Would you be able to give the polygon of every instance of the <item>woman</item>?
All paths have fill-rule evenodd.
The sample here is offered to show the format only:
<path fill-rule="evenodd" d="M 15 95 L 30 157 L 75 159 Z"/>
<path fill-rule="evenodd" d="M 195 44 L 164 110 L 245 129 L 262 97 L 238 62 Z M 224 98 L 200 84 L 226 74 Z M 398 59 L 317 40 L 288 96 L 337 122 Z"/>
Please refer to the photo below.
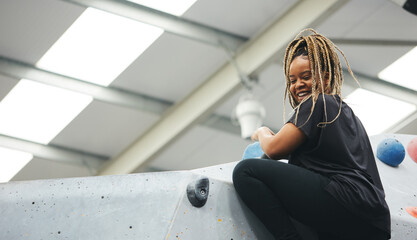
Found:
<path fill-rule="evenodd" d="M 295 113 L 276 135 L 266 127 L 259 128 L 252 136 L 252 140 L 259 141 L 263 151 L 271 159 L 249 159 L 241 161 L 234 169 L 233 178 L 235 189 L 245 203 L 263 223 L 276 239 L 301 239 L 294 226 L 291 218 L 313 228 L 321 239 L 390 239 L 390 214 L 370 143 L 366 132 L 359 119 L 355 116 L 350 107 L 341 100 L 341 88 L 343 80 L 342 71 L 336 49 L 340 51 L 330 40 L 311 29 L 306 29 L 313 34 L 306 36 L 300 35 L 307 30 L 302 31 L 287 47 L 284 60 L 284 68 L 287 84 L 284 100 L 288 97 Z M 288 158 L 289 164 L 269 160 Z M 349 71 L 353 75 L 348 64 Z"/>

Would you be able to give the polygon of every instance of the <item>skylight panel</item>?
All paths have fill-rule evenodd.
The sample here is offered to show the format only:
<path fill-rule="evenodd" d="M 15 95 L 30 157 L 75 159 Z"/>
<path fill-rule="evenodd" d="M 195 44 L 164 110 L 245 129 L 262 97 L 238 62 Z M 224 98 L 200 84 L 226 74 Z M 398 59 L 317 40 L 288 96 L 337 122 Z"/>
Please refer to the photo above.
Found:
<path fill-rule="evenodd" d="M 123 17 L 92 8 L 88 8 L 84 12 L 38 62 L 37 67 L 53 72 L 101 85 L 107 86 L 116 78 L 163 33 L 162 29 Z"/>
<path fill-rule="evenodd" d="M 196 1 L 197 0 L 175 0 L 177 1 L 169 0 L 128 0 L 130 1 L 142 5 L 161 11 L 174 15 L 179 16 L 183 15 Z"/>
<path fill-rule="evenodd" d="M 24 79 L 20 81 L 0 103 L 0 133 L 6 135 L 31 141 L 44 144 L 48 143 L 70 122 L 92 101 L 92 97 L 82 94 L 59 88 Z"/>
<path fill-rule="evenodd" d="M 382 79 L 417 91 L 417 76 L 416 72 L 417 54 L 417 46 L 410 51 L 401 57 L 378 74 L 378 77 Z"/>
<path fill-rule="evenodd" d="M 416 110 L 416 106 L 412 104 L 395 99 L 373 92 L 362 89 L 357 89 L 345 98 L 345 102 L 352 108 L 354 112 L 359 118 L 367 131 L 368 135 L 373 135 L 382 133 L 386 130 L 406 117 Z"/>
<path fill-rule="evenodd" d="M 33 157 L 33 155 L 28 153 L 10 149 L 6 148 L 0 147 L 0 183 L 3 182 L 7 182 L 11 180 Z"/>

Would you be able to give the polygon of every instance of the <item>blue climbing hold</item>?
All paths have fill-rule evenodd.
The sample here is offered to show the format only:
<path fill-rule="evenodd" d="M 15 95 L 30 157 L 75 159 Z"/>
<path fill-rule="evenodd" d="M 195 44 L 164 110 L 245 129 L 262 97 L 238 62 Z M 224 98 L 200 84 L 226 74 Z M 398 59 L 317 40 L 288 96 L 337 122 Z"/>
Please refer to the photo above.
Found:
<path fill-rule="evenodd" d="M 242 157 L 242 160 L 246 159 L 255 158 L 260 158 L 264 153 L 262 150 L 260 145 L 259 142 L 255 142 L 253 143 L 248 145 L 245 150 Z"/>
<path fill-rule="evenodd" d="M 405 149 L 403 145 L 396 139 L 391 138 L 387 138 L 380 142 L 378 146 L 377 147 L 377 158 L 386 164 L 395 167 L 399 165 L 404 160 L 405 156 Z"/>

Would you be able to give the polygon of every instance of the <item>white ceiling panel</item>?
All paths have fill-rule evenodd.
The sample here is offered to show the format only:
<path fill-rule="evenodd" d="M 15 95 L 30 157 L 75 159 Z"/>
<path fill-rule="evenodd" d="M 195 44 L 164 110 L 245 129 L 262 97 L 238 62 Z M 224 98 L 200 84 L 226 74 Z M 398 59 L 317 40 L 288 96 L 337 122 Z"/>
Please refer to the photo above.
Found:
<path fill-rule="evenodd" d="M 83 12 L 85 8 L 72 4 L 61 1 L 51 0 L 39 0 L 35 1 L 21 0 L 2 0 L 0 3 L 0 27 L 1 31 L 0 44 L 0 55 L 6 57 L 32 64 L 36 63 L 52 45 L 78 17 Z"/>
<path fill-rule="evenodd" d="M 12 178 L 12 181 L 21 181 L 39 179 L 65 178 L 74 177 L 82 177 L 94 175 L 94 172 L 90 171 L 87 166 L 74 165 L 66 163 L 54 161 L 47 160 L 39 158 L 33 158 L 29 163 Z"/>
<path fill-rule="evenodd" d="M 214 136 L 197 148 L 197 151 L 193 151 L 188 158 L 177 167 L 180 169 L 193 169 L 216 165 L 226 163 L 237 161 L 241 160 L 244 150 L 251 141 L 242 139 L 237 135 L 232 135 L 228 133 L 220 132 L 215 131 Z"/>
<path fill-rule="evenodd" d="M 350 0 L 352 1 L 347 1 L 345 5 L 341 8 L 337 10 L 328 18 L 319 25 L 316 29 L 321 33 L 329 37 L 344 37 L 361 24 L 371 15 L 385 4 L 388 0 L 380 1 L 382 0 Z"/>
<path fill-rule="evenodd" d="M 155 42 L 134 62 L 110 85 L 173 102 L 180 100 L 187 95 L 204 81 L 217 69 L 225 63 L 227 59 L 227 55 L 222 49 L 181 37 L 169 33 L 165 33 Z"/>
<path fill-rule="evenodd" d="M 73 120 L 51 143 L 56 145 L 69 147 L 69 148 L 92 153 L 99 155 L 112 157 L 119 153 L 138 137 L 159 118 L 159 116 L 134 110 L 129 108 L 121 107 L 96 101 L 93 101 L 90 105 Z"/>
<path fill-rule="evenodd" d="M 345 45 L 341 44 L 337 46 L 343 51 L 349 62 L 352 69 L 356 72 L 362 73 L 371 76 L 376 77 L 378 73 L 407 52 L 412 49 L 412 47 L 402 46 L 388 46 L 380 47 L 382 46 L 356 45 Z M 341 57 L 341 61 L 344 62 L 344 61 Z"/>
<path fill-rule="evenodd" d="M 210 166 L 240 160 L 246 146 L 250 141 L 242 139 L 237 135 L 232 135 L 228 133 L 218 131 L 204 127 L 196 126 L 190 130 L 171 144 L 160 154 L 158 154 L 149 166 L 151 169 L 170 170 L 179 170 L 192 169 Z"/>
<path fill-rule="evenodd" d="M 257 0 L 230 0 L 226 1 L 220 0 L 198 0 L 183 16 L 183 17 L 206 25 L 232 33 L 242 36 L 250 37 L 259 32 L 263 28 L 283 13 L 297 1 L 293 0 L 262 0 L 261 2 Z"/>
<path fill-rule="evenodd" d="M 156 156 L 149 166 L 153 168 L 166 170 L 173 169 L 180 170 L 179 165 L 183 165 L 183 164 L 195 151 L 199 151 L 200 148 L 205 145 L 205 143 L 210 141 L 211 137 L 212 139 L 216 133 L 216 132 L 210 129 L 202 127 L 194 127 L 166 147 L 163 152 L 162 152 Z"/>
<path fill-rule="evenodd" d="M 391 1 L 383 1 L 383 4 L 379 3 L 379 5 L 375 7 L 374 12 L 372 12 L 349 32 L 345 37 L 352 38 L 361 38 L 384 39 L 407 40 L 417 40 L 417 17 L 398 6 Z M 361 1 L 355 0 L 362 3 L 367 1 Z"/>
<path fill-rule="evenodd" d="M 417 20 L 416 16 L 408 12 L 392 2 L 388 0 L 369 0 L 365 1 L 361 0 L 349 0 L 343 7 L 339 9 L 331 16 L 319 25 L 316 29 L 321 33 L 331 38 L 364 39 L 397 40 L 417 40 L 417 33 L 416 29 L 417 25 Z"/>

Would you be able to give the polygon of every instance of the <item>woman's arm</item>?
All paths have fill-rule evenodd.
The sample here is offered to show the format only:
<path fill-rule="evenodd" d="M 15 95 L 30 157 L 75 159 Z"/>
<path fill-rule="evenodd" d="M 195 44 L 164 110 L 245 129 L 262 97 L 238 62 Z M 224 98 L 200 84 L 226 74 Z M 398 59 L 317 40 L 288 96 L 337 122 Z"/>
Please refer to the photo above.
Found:
<path fill-rule="evenodd" d="M 277 134 L 274 134 L 269 128 L 265 127 L 258 128 L 252 136 L 252 140 L 259 141 L 262 149 L 267 156 L 272 159 L 280 159 L 285 158 L 291 153 L 299 146 L 305 141 L 306 137 L 304 133 L 292 123 L 286 123 Z"/>

